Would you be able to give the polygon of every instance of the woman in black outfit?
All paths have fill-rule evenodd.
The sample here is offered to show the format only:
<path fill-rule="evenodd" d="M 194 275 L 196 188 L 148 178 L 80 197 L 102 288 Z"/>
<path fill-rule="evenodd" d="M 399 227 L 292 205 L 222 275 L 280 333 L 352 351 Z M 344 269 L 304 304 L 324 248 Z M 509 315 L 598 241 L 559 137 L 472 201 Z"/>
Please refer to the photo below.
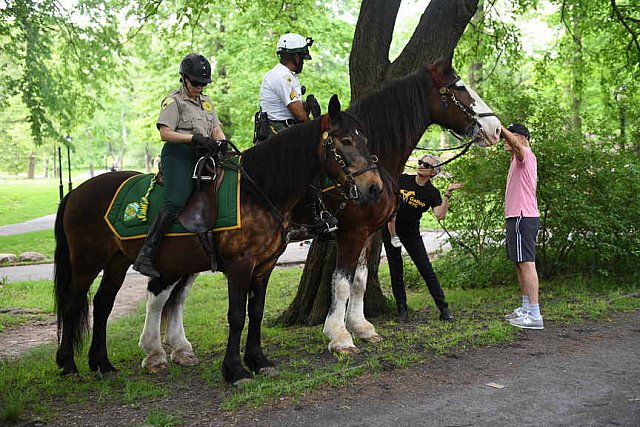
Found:
<path fill-rule="evenodd" d="M 396 215 L 383 230 L 383 240 L 388 261 L 392 285 L 392 289 L 397 305 L 397 318 L 399 322 L 407 322 L 407 308 L 405 287 L 403 279 L 403 265 L 400 248 L 404 246 L 425 282 L 440 312 L 440 320 L 449 321 L 453 320 L 443 290 L 433 269 L 429 259 L 419 230 L 420 220 L 423 213 L 432 208 L 435 215 L 439 220 L 444 219 L 449 206 L 449 200 L 453 191 L 464 186 L 460 183 L 453 183 L 449 185 L 442 198 L 439 190 L 430 182 L 440 171 L 440 167 L 433 167 L 441 162 L 437 157 L 427 155 L 418 160 L 417 175 L 402 174 L 399 180 L 399 187 L 402 198 L 401 203 Z"/>

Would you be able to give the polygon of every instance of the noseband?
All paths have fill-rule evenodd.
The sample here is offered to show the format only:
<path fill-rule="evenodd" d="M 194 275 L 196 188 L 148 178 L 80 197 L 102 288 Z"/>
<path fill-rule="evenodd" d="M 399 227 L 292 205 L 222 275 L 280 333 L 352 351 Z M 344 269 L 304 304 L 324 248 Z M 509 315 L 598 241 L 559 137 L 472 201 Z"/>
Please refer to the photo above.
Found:
<path fill-rule="evenodd" d="M 454 137 L 464 143 L 459 146 L 452 149 L 462 148 L 462 151 L 457 154 L 453 157 L 435 166 L 436 167 L 444 165 L 451 162 L 467 152 L 473 143 L 478 140 L 479 135 L 484 135 L 484 130 L 478 120 L 484 117 L 496 116 L 494 112 L 482 113 L 476 113 L 472 106 L 466 106 L 456 97 L 454 91 L 449 89 L 462 79 L 458 75 L 451 81 L 447 83 L 442 80 L 441 75 L 435 65 L 429 64 L 427 69 L 432 81 L 438 90 L 441 103 L 445 109 L 449 106 L 448 101 L 450 100 L 461 111 L 466 115 L 470 122 L 466 130 L 464 135 L 461 136 L 452 130 L 449 130 Z M 464 138 L 470 138 L 468 142 L 464 142 Z"/>
<path fill-rule="evenodd" d="M 480 134 L 484 134 L 484 131 L 479 123 L 479 119 L 485 117 L 496 116 L 494 112 L 482 113 L 476 113 L 472 106 L 466 106 L 456 97 L 454 92 L 450 88 L 460 81 L 460 77 L 456 76 L 453 80 L 447 83 L 443 81 L 439 72 L 434 64 L 427 65 L 427 70 L 434 84 L 437 88 L 440 95 L 441 102 L 444 108 L 448 108 L 448 98 L 461 111 L 466 115 L 470 122 L 469 126 L 462 137 L 453 131 L 450 132 L 458 139 L 462 141 L 465 136 L 471 138 L 471 142 L 475 142 Z"/>
<path fill-rule="evenodd" d="M 354 178 L 370 170 L 377 170 L 378 168 L 376 164 L 378 160 L 377 156 L 372 155 L 370 159 L 371 163 L 367 166 L 353 172 L 349 172 L 348 167 L 342 155 L 338 151 L 334 143 L 332 136 L 325 130 L 322 134 L 322 141 L 325 151 L 332 153 L 335 160 L 342 170 L 345 175 L 346 182 L 345 185 L 346 191 L 341 191 L 345 200 L 357 200 L 360 196 L 358 188 Z"/>

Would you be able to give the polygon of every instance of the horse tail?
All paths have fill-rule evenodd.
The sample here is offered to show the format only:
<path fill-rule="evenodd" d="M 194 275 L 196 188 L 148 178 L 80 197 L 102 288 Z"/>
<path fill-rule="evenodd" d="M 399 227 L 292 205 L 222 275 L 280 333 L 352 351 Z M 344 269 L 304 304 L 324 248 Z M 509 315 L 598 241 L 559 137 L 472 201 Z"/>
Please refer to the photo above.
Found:
<path fill-rule="evenodd" d="M 64 327 L 68 328 L 72 333 L 71 337 L 74 344 L 74 350 L 78 350 L 82 342 L 83 337 L 88 328 L 88 302 L 86 294 L 79 303 L 79 307 L 74 310 L 73 303 L 74 295 L 71 289 L 72 273 L 72 268 L 69 247 L 67 237 L 64 228 L 64 215 L 70 192 L 60 202 L 57 213 L 55 223 L 54 230 L 56 245 L 54 255 L 54 293 L 55 309 L 57 316 L 57 328 L 58 344 L 60 345 L 62 337 L 62 332 Z"/>

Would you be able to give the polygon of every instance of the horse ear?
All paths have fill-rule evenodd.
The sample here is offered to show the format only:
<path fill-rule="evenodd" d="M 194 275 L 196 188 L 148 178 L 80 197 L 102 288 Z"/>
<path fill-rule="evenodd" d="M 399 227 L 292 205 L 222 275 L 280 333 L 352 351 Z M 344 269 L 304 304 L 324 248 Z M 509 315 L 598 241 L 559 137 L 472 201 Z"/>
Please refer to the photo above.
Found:
<path fill-rule="evenodd" d="M 335 122 L 338 118 L 339 114 L 341 110 L 341 105 L 339 100 L 337 94 L 334 94 L 331 98 L 329 104 L 329 115 L 332 122 Z"/>
<path fill-rule="evenodd" d="M 453 51 L 451 51 L 448 55 L 440 59 L 437 63 L 438 67 L 443 73 L 452 69 L 453 55 Z"/>

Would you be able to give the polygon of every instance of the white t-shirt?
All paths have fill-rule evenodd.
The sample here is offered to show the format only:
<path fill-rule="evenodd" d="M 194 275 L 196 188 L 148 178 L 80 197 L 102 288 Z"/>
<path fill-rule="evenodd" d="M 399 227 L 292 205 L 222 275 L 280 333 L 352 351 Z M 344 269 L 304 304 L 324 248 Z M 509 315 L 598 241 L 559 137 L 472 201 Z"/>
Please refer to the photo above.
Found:
<path fill-rule="evenodd" d="M 291 103 L 297 101 L 302 102 L 302 98 L 301 87 L 297 76 L 283 64 L 279 63 L 264 75 L 260 91 L 260 104 L 262 111 L 267 113 L 270 120 L 280 120 L 294 119 L 294 117 L 287 107 Z"/>

